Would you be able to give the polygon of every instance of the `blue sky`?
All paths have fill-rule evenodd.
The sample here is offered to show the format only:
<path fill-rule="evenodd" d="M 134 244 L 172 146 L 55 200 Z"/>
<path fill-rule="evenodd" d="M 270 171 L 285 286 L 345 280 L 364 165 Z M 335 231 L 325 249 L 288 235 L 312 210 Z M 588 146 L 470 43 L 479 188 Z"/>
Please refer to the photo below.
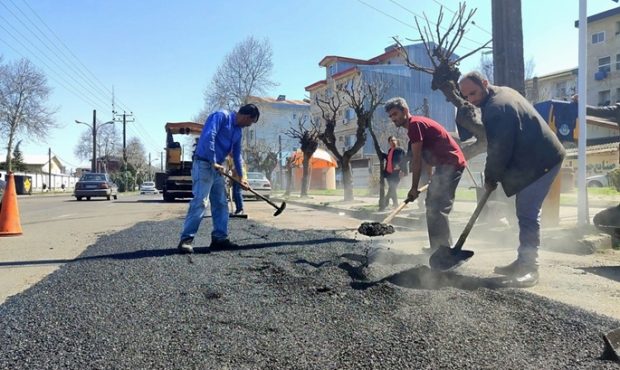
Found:
<path fill-rule="evenodd" d="M 53 91 L 49 104 L 60 109 L 55 117 L 60 126 L 43 142 L 26 142 L 23 151 L 32 154 L 46 154 L 48 146 L 70 168 L 89 165 L 88 160 L 78 160 L 73 153 L 81 133 L 89 128 L 74 123 L 75 119 L 91 123 L 94 108 L 101 122 L 111 120 L 112 88 L 116 97 L 116 111 L 132 111 L 136 122 L 128 124 L 127 136 L 140 138 L 153 159 L 158 158 L 165 142 L 164 124 L 168 121 L 191 120 L 203 106 L 203 93 L 217 67 L 234 45 L 249 36 L 269 39 L 273 49 L 273 79 L 280 84 L 270 92 L 270 97 L 283 94 L 292 99 L 303 99 L 306 95 L 304 87 L 324 78 L 325 70 L 317 65 L 326 54 L 366 59 L 379 55 L 398 36 L 404 41 L 418 38 L 413 16 L 425 14 L 435 23 L 441 3 L 447 8 L 446 17 L 459 7 L 455 0 L 320 0 L 294 1 L 288 0 L 254 1 L 175 0 L 1 0 L 0 7 L 0 50 L 5 62 L 26 56 L 47 75 Z M 578 17 L 579 0 L 522 0 L 525 59 L 534 59 L 536 76 L 577 66 L 578 33 L 573 24 Z M 475 21 L 456 53 L 463 55 L 491 38 L 491 0 L 471 0 L 466 2 L 468 8 L 477 8 Z M 619 6 L 611 0 L 590 0 L 588 16 Z M 475 55 L 461 63 L 462 73 L 478 67 L 480 57 Z M 0 138 L 0 145 L 5 146 L 7 141 Z"/>

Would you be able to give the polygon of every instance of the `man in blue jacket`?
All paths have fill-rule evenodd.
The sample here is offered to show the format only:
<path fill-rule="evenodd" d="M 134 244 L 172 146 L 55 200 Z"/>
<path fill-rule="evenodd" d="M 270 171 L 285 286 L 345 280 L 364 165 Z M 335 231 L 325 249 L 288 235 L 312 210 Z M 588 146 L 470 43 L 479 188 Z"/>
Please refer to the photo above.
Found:
<path fill-rule="evenodd" d="M 515 90 L 508 87 L 493 86 L 478 72 L 470 72 L 462 77 L 459 83 L 461 93 L 468 102 L 480 108 L 488 142 L 485 170 L 485 187 L 488 192 L 494 190 L 500 181 L 507 196 L 516 195 L 516 211 L 519 224 L 519 243 L 517 259 L 509 265 L 495 268 L 496 273 L 508 276 L 519 286 L 532 286 L 538 283 L 538 249 L 540 245 L 540 216 L 542 204 L 561 166 L 565 153 L 563 146 L 544 120 L 532 105 Z"/>
<path fill-rule="evenodd" d="M 228 239 L 228 227 L 229 215 L 224 178 L 220 173 L 225 170 L 223 164 L 230 152 L 232 156 L 236 171 L 244 189 L 250 188 L 247 181 L 243 179 L 243 173 L 241 151 L 242 127 L 248 127 L 257 122 L 260 114 L 258 108 L 252 104 L 248 104 L 241 107 L 237 113 L 221 110 L 211 113 L 206 120 L 193 157 L 192 176 L 193 183 L 192 187 L 193 195 L 185 220 L 178 247 L 180 253 L 193 253 L 193 241 L 205 212 L 205 200 L 208 196 L 210 202 L 213 226 L 210 249 L 226 249 L 238 247 Z"/>

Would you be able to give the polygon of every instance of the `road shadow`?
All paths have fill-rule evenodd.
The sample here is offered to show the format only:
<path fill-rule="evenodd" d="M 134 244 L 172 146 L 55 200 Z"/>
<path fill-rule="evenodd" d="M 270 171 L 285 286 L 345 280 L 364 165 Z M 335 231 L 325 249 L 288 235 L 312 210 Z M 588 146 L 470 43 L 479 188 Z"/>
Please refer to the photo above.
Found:
<path fill-rule="evenodd" d="M 433 270 L 426 266 L 417 266 L 412 268 L 390 275 L 376 281 L 366 282 L 354 281 L 350 284 L 353 289 L 360 290 L 365 290 L 382 283 L 388 282 L 398 286 L 411 289 L 432 290 L 436 290 L 449 287 L 465 290 L 476 290 L 482 288 L 494 289 L 506 287 L 505 277 L 495 277 L 483 278 L 461 275 L 454 272 L 445 272 Z"/>
<path fill-rule="evenodd" d="M 495 289 L 499 288 L 508 287 L 505 277 L 488 277 L 484 278 L 469 276 L 464 276 L 452 271 L 444 272 L 430 269 L 428 266 L 418 264 L 423 260 L 428 259 L 427 255 L 393 255 L 394 259 L 390 258 L 386 259 L 373 260 L 372 254 L 368 255 L 354 254 L 348 253 L 340 256 L 360 263 L 357 267 L 347 262 L 343 262 L 337 266 L 345 271 L 353 281 L 350 284 L 353 289 L 360 290 L 365 290 L 380 284 L 388 282 L 401 287 L 413 289 L 434 290 L 449 287 L 466 290 L 475 290 L 481 288 Z M 369 281 L 364 269 L 373 263 L 394 265 L 406 263 L 415 263 L 418 265 L 375 281 Z"/>
<path fill-rule="evenodd" d="M 147 258 L 165 257 L 179 254 L 176 245 L 175 247 L 156 249 L 150 249 L 126 252 L 89 256 L 82 256 L 71 259 L 51 259 L 37 260 L 0 262 L 0 268 L 5 267 L 30 266 L 39 265 L 60 264 L 84 261 L 109 259 L 116 260 L 131 260 Z M 275 242 L 255 243 L 243 245 L 236 248 L 219 248 L 215 250 L 206 246 L 202 247 L 194 247 L 195 254 L 200 254 L 215 253 L 229 251 L 237 251 L 252 250 L 290 246 L 316 246 L 335 242 L 346 243 L 356 243 L 356 241 L 345 238 L 325 238 L 321 239 Z"/>
<path fill-rule="evenodd" d="M 589 273 L 595 274 L 608 279 L 614 280 L 620 282 L 620 266 L 600 266 L 598 267 L 580 267 L 578 268 Z"/>

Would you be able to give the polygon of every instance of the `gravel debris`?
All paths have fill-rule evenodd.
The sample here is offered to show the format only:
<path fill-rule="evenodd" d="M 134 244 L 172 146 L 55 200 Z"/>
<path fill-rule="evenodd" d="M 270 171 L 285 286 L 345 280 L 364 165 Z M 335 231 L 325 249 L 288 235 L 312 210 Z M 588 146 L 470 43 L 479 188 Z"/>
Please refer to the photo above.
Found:
<path fill-rule="evenodd" d="M 231 240 L 244 246 L 239 249 L 208 253 L 210 220 L 205 219 L 195 243 L 195 255 L 177 255 L 176 246 L 182 219 L 166 221 L 141 223 L 129 229 L 102 237 L 77 258 L 21 294 L 11 296 L 0 308 L 0 369 L 416 369 L 617 369 L 619 364 L 601 359 L 603 347 L 601 333 L 620 326 L 618 321 L 533 295 L 524 290 L 494 288 L 489 279 L 461 276 L 454 272 L 443 274 L 415 265 L 368 263 L 369 241 L 352 240 L 332 232 L 281 230 L 260 225 L 251 220 L 231 219 Z"/>
<path fill-rule="evenodd" d="M 394 227 L 390 225 L 377 222 L 364 222 L 359 226 L 358 231 L 359 233 L 370 237 L 375 236 L 381 236 L 394 233 L 395 231 Z"/>

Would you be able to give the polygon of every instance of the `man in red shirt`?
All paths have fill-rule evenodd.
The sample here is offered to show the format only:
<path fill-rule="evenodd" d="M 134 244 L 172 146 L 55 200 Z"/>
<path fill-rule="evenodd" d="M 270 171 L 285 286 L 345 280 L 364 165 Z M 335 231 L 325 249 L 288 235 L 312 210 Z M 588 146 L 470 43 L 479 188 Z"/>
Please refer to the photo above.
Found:
<path fill-rule="evenodd" d="M 411 166 L 412 184 L 407 198 L 410 202 L 415 200 L 419 195 L 418 190 L 423 160 L 434 171 L 431 177 L 426 200 L 426 216 L 431 252 L 442 246 L 452 247 L 452 241 L 448 216 L 452 209 L 456 190 L 466 164 L 465 158 L 458 144 L 440 124 L 433 120 L 423 116 L 414 116 L 410 114 L 406 101 L 399 96 L 386 101 L 385 110 L 392 121 L 397 127 L 407 128 L 410 141 L 412 157 Z"/>

